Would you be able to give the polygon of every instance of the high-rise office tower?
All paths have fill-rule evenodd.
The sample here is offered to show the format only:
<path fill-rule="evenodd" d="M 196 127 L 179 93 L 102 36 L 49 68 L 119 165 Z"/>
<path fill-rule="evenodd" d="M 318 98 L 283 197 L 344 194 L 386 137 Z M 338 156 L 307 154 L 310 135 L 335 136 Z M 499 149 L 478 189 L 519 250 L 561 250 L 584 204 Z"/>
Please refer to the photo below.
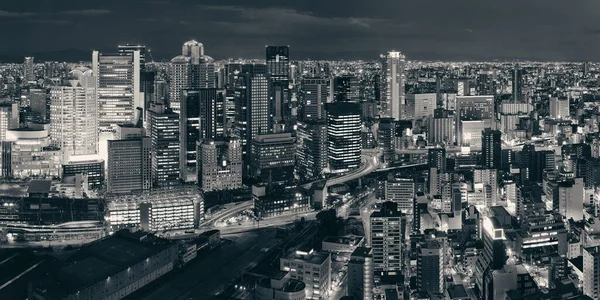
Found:
<path fill-rule="evenodd" d="M 516 102 L 522 102 L 523 100 L 523 92 L 522 88 L 523 82 L 523 71 L 519 66 L 517 63 L 512 71 L 512 91 L 513 101 Z"/>
<path fill-rule="evenodd" d="M 152 145 L 151 138 L 143 136 L 143 131 L 139 128 L 124 126 L 116 126 L 117 136 L 123 139 L 109 140 L 107 144 L 108 150 L 108 154 L 106 184 L 107 193 L 112 194 L 130 193 L 136 191 L 149 190 L 152 186 Z"/>
<path fill-rule="evenodd" d="M 52 87 L 50 93 L 51 100 L 50 109 L 51 139 L 52 145 L 61 149 L 63 162 L 67 162 L 72 155 L 81 155 L 96 154 L 98 150 L 98 146 L 97 141 L 98 137 L 97 132 L 98 128 L 95 80 L 91 69 L 81 67 L 71 72 L 71 79 L 68 80 L 61 86 Z"/>
<path fill-rule="evenodd" d="M 486 278 L 490 277 L 493 270 L 499 270 L 503 268 L 507 261 L 506 247 L 504 243 L 505 238 L 503 226 L 496 217 L 486 217 L 483 221 L 482 231 L 484 247 L 483 251 L 479 256 L 476 262 L 474 273 L 476 285 L 478 286 L 481 298 L 487 299 L 487 295 L 491 292 L 488 289 Z"/>
<path fill-rule="evenodd" d="M 495 169 L 501 169 L 502 148 L 501 133 L 499 130 L 492 130 L 489 128 L 485 128 L 482 134 L 482 165 L 485 167 Z"/>
<path fill-rule="evenodd" d="M 179 119 L 179 115 L 175 113 L 170 109 L 161 104 L 153 104 L 149 111 L 152 146 L 152 175 L 154 186 L 159 187 L 165 187 L 179 184 L 180 172 L 180 142 Z"/>
<path fill-rule="evenodd" d="M 324 171 L 328 166 L 327 135 L 327 127 L 324 121 L 316 122 L 298 122 L 297 127 L 297 143 L 296 158 L 299 176 L 301 180 L 313 180 L 322 178 Z"/>
<path fill-rule="evenodd" d="M 131 124 L 136 122 L 137 107 L 144 108 L 143 99 L 140 92 L 140 52 L 136 50 L 132 52 L 116 54 L 106 54 L 94 51 L 92 55 L 92 68 L 96 81 L 96 93 L 98 108 L 98 123 L 101 131 L 113 131 L 116 124 Z"/>
<path fill-rule="evenodd" d="M 198 184 L 203 191 L 207 192 L 231 189 L 235 189 L 242 186 L 242 146 L 239 140 L 234 138 L 224 138 L 210 139 L 210 138 L 198 143 Z"/>
<path fill-rule="evenodd" d="M 384 202 L 381 206 L 381 210 L 372 213 L 370 217 L 370 226 L 369 245 L 373 250 L 373 258 L 374 272 L 376 276 L 396 272 L 402 271 L 402 244 L 401 240 L 402 232 L 401 225 L 402 213 L 398 211 L 397 204 L 392 202 Z"/>
<path fill-rule="evenodd" d="M 394 118 L 396 120 L 400 120 L 404 118 L 405 94 L 405 69 L 406 67 L 405 56 L 396 51 L 391 51 L 386 54 L 381 56 L 382 69 L 380 89 L 381 116 Z"/>
<path fill-rule="evenodd" d="M 191 58 L 191 62 L 194 64 L 199 64 L 201 57 L 204 56 L 204 48 L 203 44 L 195 40 L 191 40 L 186 42 L 185 42 L 182 47 L 182 55 Z"/>
<path fill-rule="evenodd" d="M 182 94 L 184 90 L 197 88 L 197 85 L 193 81 L 193 74 L 191 59 L 192 58 L 181 55 L 172 59 L 169 68 L 169 76 L 170 80 L 169 87 L 169 106 L 176 113 L 180 113 Z"/>
<path fill-rule="evenodd" d="M 302 107 L 301 120 L 312 121 L 317 121 L 326 118 L 325 108 L 330 92 L 329 79 L 325 78 L 307 78 L 302 80 L 301 86 L 302 92 Z"/>
<path fill-rule="evenodd" d="M 374 282 L 373 277 L 373 257 L 371 248 L 363 247 L 357 247 L 353 253 L 352 253 L 348 262 L 348 296 L 352 297 L 356 300 L 369 300 L 373 299 L 373 286 Z"/>
<path fill-rule="evenodd" d="M 339 76 L 334 78 L 332 82 L 333 86 L 331 96 L 333 98 L 333 102 L 347 102 L 360 103 L 360 82 L 358 77 L 354 76 L 347 75 L 345 76 Z"/>
<path fill-rule="evenodd" d="M 295 155 L 296 139 L 291 133 L 280 133 L 276 134 L 257 135 L 252 142 L 250 175 L 255 178 L 260 178 L 262 182 L 271 183 L 286 183 L 291 182 L 294 178 Z"/>
<path fill-rule="evenodd" d="M 181 148 L 180 161 L 182 173 L 182 178 L 186 181 L 195 181 L 196 172 L 196 156 L 197 150 L 196 141 L 204 139 L 214 139 L 224 136 L 226 96 L 225 90 L 212 88 L 210 89 L 205 89 L 183 90 L 181 97 L 181 111 L 179 115 L 180 119 Z"/>
<path fill-rule="evenodd" d="M 267 69 L 266 65 L 256 64 L 246 64 L 242 66 L 242 70 L 236 84 L 235 101 L 236 118 L 235 119 L 236 127 L 234 131 L 243 144 L 244 154 L 247 155 L 244 160 L 245 163 L 249 162 L 250 145 L 255 137 L 260 134 L 268 134 L 271 127 L 271 119 L 269 116 L 269 90 Z"/>
<path fill-rule="evenodd" d="M 359 105 L 355 103 L 345 103 L 341 102 L 328 104 L 327 109 L 327 120 L 329 169 L 333 173 L 343 173 L 360 167 L 362 146 L 361 139 L 361 119 L 359 111 Z"/>
<path fill-rule="evenodd" d="M 19 104 L 15 102 L 0 102 L 0 152 L 0 176 L 4 178 L 8 177 L 12 175 L 11 164 L 11 158 L 12 142 L 7 140 L 7 131 L 11 129 L 15 129 L 19 127 Z"/>
<path fill-rule="evenodd" d="M 6 141 L 6 134 L 7 130 L 11 129 L 15 129 L 19 127 L 19 104 L 15 102 L 3 101 L 5 102 L 0 102 L 0 141 Z"/>
<path fill-rule="evenodd" d="M 181 148 L 180 149 L 180 167 L 182 174 L 182 178 L 187 182 L 193 180 L 197 172 L 197 141 L 200 140 L 200 90 L 183 90 L 182 92 L 181 111 L 179 115 L 180 135 Z"/>
<path fill-rule="evenodd" d="M 554 97 L 550 97 L 550 117 L 554 119 L 565 119 L 570 117 L 570 106 L 569 99 L 563 99 Z"/>
<path fill-rule="evenodd" d="M 35 122 L 39 122 L 43 123 L 47 121 L 49 117 L 49 112 L 46 89 L 36 89 L 30 88 L 29 93 L 29 99 L 30 103 L 29 104 L 31 110 L 32 116 L 32 120 Z"/>
<path fill-rule="evenodd" d="M 443 293 L 444 289 L 443 254 L 443 250 L 438 241 L 434 240 L 429 240 L 419 244 L 417 251 L 417 286 L 420 291 L 426 291 L 430 293 Z"/>
<path fill-rule="evenodd" d="M 281 129 L 281 125 L 275 125 L 276 124 L 283 124 L 284 120 L 290 117 L 291 113 L 290 92 L 289 88 L 290 78 L 290 69 L 289 46 L 266 46 L 266 62 L 269 76 L 270 92 L 270 98 L 271 102 L 270 109 L 270 114 L 273 119 L 274 125 L 278 127 L 274 129 L 277 131 Z"/>
<path fill-rule="evenodd" d="M 130 44 L 125 44 L 123 45 L 118 45 L 118 53 L 125 54 L 134 54 L 135 51 L 139 51 L 140 55 L 140 69 L 144 70 L 145 69 L 146 57 L 146 46 L 142 45 Z"/>
<path fill-rule="evenodd" d="M 592 247 L 583 248 L 583 291 L 584 295 L 588 296 L 594 299 L 600 298 L 600 246 L 594 246 Z"/>
<path fill-rule="evenodd" d="M 200 138 L 216 138 L 224 136 L 226 102 L 226 91 L 222 89 L 210 88 L 203 88 L 199 90 L 199 110 Z"/>
<path fill-rule="evenodd" d="M 33 81 L 37 78 L 35 78 L 34 61 L 34 57 L 25 57 L 23 65 L 23 76 L 25 80 L 25 81 L 30 82 L 28 81 Z"/>
<path fill-rule="evenodd" d="M 383 158 L 384 162 L 389 163 L 394 162 L 395 158 L 396 144 L 396 125 L 393 118 L 381 118 L 379 124 L 377 131 L 377 138 L 379 149 L 381 149 L 383 154 Z"/>
<path fill-rule="evenodd" d="M 434 111 L 436 108 L 437 96 L 435 93 L 417 94 L 412 94 L 406 94 L 405 114 L 404 118 L 408 120 L 419 119 L 423 119 L 434 115 Z"/>

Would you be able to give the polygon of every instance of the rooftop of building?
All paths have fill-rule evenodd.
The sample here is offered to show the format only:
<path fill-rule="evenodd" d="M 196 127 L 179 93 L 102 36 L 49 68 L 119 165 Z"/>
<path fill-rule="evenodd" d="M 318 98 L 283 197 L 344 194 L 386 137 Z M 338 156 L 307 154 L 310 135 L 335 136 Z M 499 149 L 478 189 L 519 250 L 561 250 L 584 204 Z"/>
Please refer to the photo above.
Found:
<path fill-rule="evenodd" d="M 372 256 L 372 248 L 364 247 L 357 247 L 353 252 L 351 255 L 351 257 L 368 257 Z"/>
<path fill-rule="evenodd" d="M 457 285 L 452 285 L 446 290 L 448 290 L 448 294 L 451 300 L 452 299 L 462 299 L 468 297 L 467 293 L 463 285 Z"/>
<path fill-rule="evenodd" d="M 48 290 L 49 296 L 60 298 L 85 288 L 103 280 L 110 280 L 110 276 L 128 268 L 156 254 L 174 244 L 170 241 L 142 232 L 131 233 L 125 229 L 110 236 L 92 243 L 82 248 L 64 262 L 60 268 L 38 283 Z"/>
<path fill-rule="evenodd" d="M 298 280 L 292 279 L 288 279 L 283 285 L 281 289 L 277 289 L 283 292 L 291 293 L 298 292 L 304 290 L 306 286 L 304 282 Z M 266 288 L 272 288 L 271 285 L 271 279 L 280 280 L 282 280 L 287 274 L 287 272 L 280 272 L 284 274 L 280 278 L 264 277 L 260 279 L 257 283 L 261 286 L 265 287 Z"/>
<path fill-rule="evenodd" d="M 329 253 L 322 252 L 311 250 L 312 251 L 297 250 L 291 253 L 286 257 L 290 260 L 300 261 L 311 264 L 316 265 L 321 265 L 330 258 Z"/>
<path fill-rule="evenodd" d="M 347 235 L 345 236 L 329 236 L 324 238 L 323 242 L 341 244 L 343 244 L 351 246 L 358 246 L 364 239 L 363 237 L 352 235 Z"/>
<path fill-rule="evenodd" d="M 52 181 L 50 180 L 32 180 L 29 185 L 28 191 L 27 189 L 28 194 L 45 194 L 50 193 L 51 189 Z"/>

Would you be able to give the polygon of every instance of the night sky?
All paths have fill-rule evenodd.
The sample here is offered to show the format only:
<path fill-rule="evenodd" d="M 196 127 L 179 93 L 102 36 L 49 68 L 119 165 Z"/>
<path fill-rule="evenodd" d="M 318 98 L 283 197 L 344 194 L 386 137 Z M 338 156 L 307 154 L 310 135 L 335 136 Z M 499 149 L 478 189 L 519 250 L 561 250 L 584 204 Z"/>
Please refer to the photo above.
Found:
<path fill-rule="evenodd" d="M 205 53 L 217 59 L 233 57 L 262 58 L 266 44 L 290 45 L 292 59 L 376 59 L 379 53 L 393 49 L 401 51 L 410 59 L 435 60 L 490 60 L 495 59 L 596 61 L 600 55 L 600 0 L 321 0 L 195 0 L 1 0 L 0 5 L 0 55 L 16 57 L 53 51 L 56 60 L 68 60 L 67 52 L 55 52 L 67 49 L 72 52 L 86 53 L 94 49 L 110 51 L 120 43 L 142 43 L 151 49 L 155 60 L 167 59 L 179 54 L 183 41 L 196 39 L 205 45 Z"/>

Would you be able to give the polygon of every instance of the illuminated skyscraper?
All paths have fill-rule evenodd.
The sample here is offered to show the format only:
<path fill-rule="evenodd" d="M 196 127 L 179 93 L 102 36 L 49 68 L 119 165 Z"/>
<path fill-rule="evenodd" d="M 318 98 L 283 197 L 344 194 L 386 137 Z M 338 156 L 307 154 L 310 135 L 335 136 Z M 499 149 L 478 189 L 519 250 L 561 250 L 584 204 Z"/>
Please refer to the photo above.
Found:
<path fill-rule="evenodd" d="M 360 103 L 360 82 L 358 77 L 354 76 L 340 76 L 334 78 L 333 83 L 332 93 L 333 101 L 338 102 L 347 102 Z"/>
<path fill-rule="evenodd" d="M 328 100 L 330 90 L 329 79 L 325 78 L 307 78 L 302 80 L 302 110 L 301 119 L 307 121 L 316 121 L 325 119 L 325 106 Z"/>
<path fill-rule="evenodd" d="M 327 107 L 327 120 L 329 169 L 333 173 L 343 173 L 360 167 L 361 157 L 362 142 L 361 127 L 362 123 L 358 104 L 354 103 L 330 103 Z"/>
<path fill-rule="evenodd" d="M 290 73 L 289 46 L 266 46 L 266 62 L 268 70 L 270 86 L 270 99 L 271 97 L 270 114 L 273 118 L 274 125 L 283 123 L 285 119 L 289 118 L 291 111 L 290 102 L 290 93 L 289 89 Z M 274 130 L 279 130 L 281 126 L 277 126 Z"/>
<path fill-rule="evenodd" d="M 402 234 L 401 225 L 402 214 L 398 209 L 396 203 L 390 201 L 382 203 L 380 211 L 373 212 L 370 217 L 370 226 L 369 245 L 373 250 L 373 262 L 375 275 L 378 276 L 384 274 L 400 272 L 402 269 L 402 245 L 401 238 Z"/>
<path fill-rule="evenodd" d="M 519 66 L 517 63 L 512 71 L 512 91 L 513 101 L 516 102 L 522 102 L 523 100 L 523 93 L 522 89 L 523 79 L 523 71 Z"/>
<path fill-rule="evenodd" d="M 271 127 L 271 119 L 269 116 L 269 89 L 267 69 L 266 65 L 256 64 L 244 64 L 236 85 L 235 96 L 236 117 L 235 120 L 236 125 L 235 134 L 240 138 L 243 145 L 245 154 L 249 156 L 251 142 L 258 134 L 268 134 Z M 249 157 L 245 157 L 244 162 L 249 162 Z"/>
<path fill-rule="evenodd" d="M 560 99 L 555 97 L 551 97 L 550 100 L 550 117 L 556 119 L 565 119 L 570 117 L 570 106 L 569 99 Z"/>
<path fill-rule="evenodd" d="M 98 121 L 101 131 L 114 131 L 114 126 L 118 124 L 131 124 L 136 122 L 136 109 L 144 107 L 143 99 L 140 92 L 140 53 L 138 49 L 132 52 L 116 54 L 106 54 L 94 51 L 92 57 L 92 68 L 96 81 L 96 95 L 98 107 Z"/>
<path fill-rule="evenodd" d="M 64 85 L 53 87 L 50 92 L 51 101 L 50 110 L 51 137 L 52 145 L 61 149 L 63 162 L 67 162 L 70 156 L 77 155 L 97 154 L 97 141 L 98 137 L 97 108 L 96 102 L 95 79 L 91 69 L 81 67 L 71 72 L 72 79 L 64 82 Z"/>
<path fill-rule="evenodd" d="M 383 153 L 383 158 L 385 163 L 391 163 L 395 160 L 396 142 L 396 125 L 393 118 L 383 118 L 380 119 L 379 126 L 377 130 L 377 137 L 379 149 L 381 149 Z"/>
<path fill-rule="evenodd" d="M 260 178 L 262 182 L 269 183 L 288 183 L 294 180 L 295 155 L 296 139 L 291 133 L 278 133 L 274 134 L 259 135 L 254 138 L 252 142 L 251 165 L 250 175 L 255 178 Z"/>
<path fill-rule="evenodd" d="M 152 148 L 152 176 L 155 187 L 165 187 L 179 184 L 180 172 L 180 142 L 179 119 L 179 115 L 175 113 L 170 109 L 161 104 L 153 104 L 149 111 L 151 132 Z"/>
<path fill-rule="evenodd" d="M 25 57 L 23 67 L 23 73 L 25 81 L 34 81 L 35 79 L 34 61 L 34 57 Z"/>
<path fill-rule="evenodd" d="M 502 147 L 501 132 L 498 130 L 492 130 L 489 128 L 485 128 L 482 134 L 482 166 L 493 169 L 501 169 L 501 155 Z"/>
<path fill-rule="evenodd" d="M 0 176 L 5 178 L 12 175 L 11 164 L 11 158 L 12 142 L 7 140 L 7 131 L 11 129 L 15 129 L 19 127 L 19 104 L 15 102 L 0 102 L 0 152 L 0 167 L 1 171 Z"/>
<path fill-rule="evenodd" d="M 429 240 L 419 244 L 417 251 L 417 283 L 419 291 L 426 291 L 430 293 L 442 293 L 444 288 L 443 257 L 443 250 L 439 243 L 435 240 Z"/>
<path fill-rule="evenodd" d="M 170 79 L 169 90 L 169 107 L 176 113 L 180 113 L 181 109 L 181 104 L 182 94 L 184 90 L 198 88 L 192 81 L 193 77 L 191 59 L 192 58 L 180 55 L 172 59 L 169 68 L 169 75 Z"/>
<path fill-rule="evenodd" d="M 146 46 L 142 45 L 128 44 L 124 44 L 126 45 L 118 45 L 118 52 L 124 54 L 132 54 L 136 51 L 140 51 L 140 69 L 145 69 L 146 55 Z"/>
<path fill-rule="evenodd" d="M 298 122 L 297 127 L 297 144 L 296 159 L 299 175 L 301 180 L 313 180 L 322 178 L 324 171 L 328 165 L 327 146 L 327 127 L 324 121 L 316 122 L 310 121 L 308 122 Z"/>
<path fill-rule="evenodd" d="M 396 120 L 400 120 L 404 118 L 405 94 L 405 56 L 397 51 L 391 51 L 386 54 L 381 56 L 382 69 L 380 90 L 381 94 L 380 100 L 381 106 L 381 116 L 394 118 Z"/>
<path fill-rule="evenodd" d="M 124 126 L 117 126 L 117 136 L 122 138 L 117 140 L 111 140 L 107 142 L 108 153 L 106 185 L 107 183 L 107 193 L 112 194 L 130 193 L 136 191 L 149 190 L 152 186 L 152 143 L 151 138 L 142 136 L 142 130 L 139 128 Z"/>

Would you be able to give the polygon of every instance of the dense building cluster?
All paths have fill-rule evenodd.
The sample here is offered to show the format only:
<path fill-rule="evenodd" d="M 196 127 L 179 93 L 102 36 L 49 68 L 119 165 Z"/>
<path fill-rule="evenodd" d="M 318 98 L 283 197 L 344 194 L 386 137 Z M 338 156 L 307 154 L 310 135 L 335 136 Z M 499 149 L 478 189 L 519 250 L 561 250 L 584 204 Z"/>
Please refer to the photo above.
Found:
<path fill-rule="evenodd" d="M 194 232 L 216 226 L 206 212 L 228 202 L 252 203 L 249 213 L 257 228 L 304 222 L 316 211 L 334 211 L 337 217 L 329 226 L 344 224 L 336 236 L 319 237 L 323 230 L 323 214 L 298 234 L 314 242 L 293 240 L 282 246 L 277 271 L 255 282 L 255 299 L 327 299 L 339 296 L 366 299 L 600 299 L 600 137 L 599 133 L 600 65 L 589 63 L 464 63 L 411 61 L 399 51 L 389 51 L 373 61 L 332 61 L 294 60 L 289 46 L 266 46 L 264 60 L 216 60 L 205 54 L 204 44 L 194 40 L 183 43 L 181 54 L 166 62 L 154 62 L 142 45 L 119 45 L 112 54 L 93 50 L 90 63 L 35 62 L 30 56 L 21 64 L 0 64 L 0 174 L 3 183 L 0 200 L 0 243 L 27 247 L 33 243 L 76 241 L 82 244 L 98 240 L 59 266 L 56 277 L 35 281 L 29 293 L 37 299 L 122 298 L 142 286 L 126 274 L 133 273 L 149 282 L 190 260 L 198 244 L 175 244 L 155 236 Z M 95 266 L 106 261 L 106 268 L 98 275 L 83 277 L 78 266 Z M 131 257 L 110 257 L 113 251 L 133 247 Z M 129 233 L 119 230 L 134 228 L 146 233 Z M 81 290 L 60 289 L 69 285 L 82 286 Z M 161 260 L 147 269 L 147 260 Z"/>

